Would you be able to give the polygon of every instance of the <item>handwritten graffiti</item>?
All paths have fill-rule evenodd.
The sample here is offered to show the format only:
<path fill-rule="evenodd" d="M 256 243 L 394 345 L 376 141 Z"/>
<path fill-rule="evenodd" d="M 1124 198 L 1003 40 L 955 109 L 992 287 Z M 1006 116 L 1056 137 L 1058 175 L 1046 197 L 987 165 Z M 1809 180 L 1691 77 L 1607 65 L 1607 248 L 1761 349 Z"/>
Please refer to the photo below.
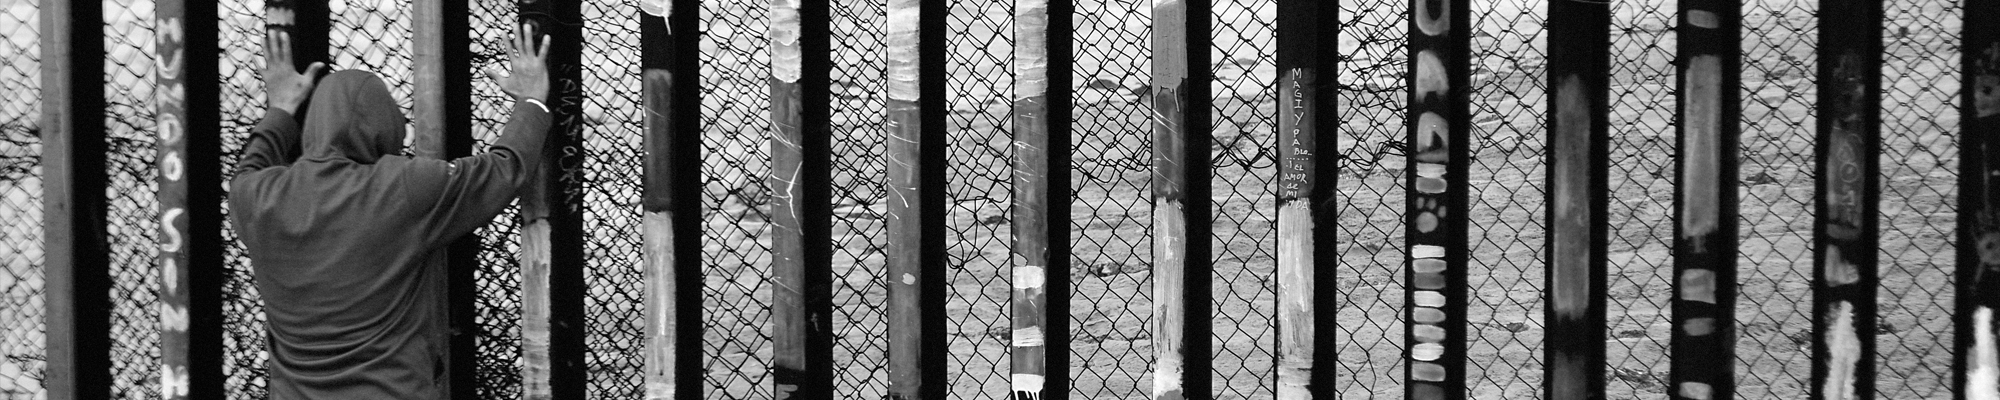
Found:
<path fill-rule="evenodd" d="M 159 203 L 162 211 L 159 217 L 160 237 L 158 257 L 161 277 L 160 303 L 158 307 L 161 339 L 161 377 L 158 383 L 161 397 L 170 400 L 187 398 L 189 390 L 188 361 L 189 289 L 183 280 L 188 279 L 186 254 L 188 247 L 184 214 L 188 201 L 188 185 L 184 158 L 187 144 L 183 123 L 186 110 L 184 51 L 185 32 L 181 15 L 187 5 L 175 0 L 160 3 L 160 16 L 156 22 L 157 76 L 157 116 Z"/>
<path fill-rule="evenodd" d="M 1864 215 L 1864 190 L 1865 176 L 1863 155 L 1867 144 L 1862 136 L 1864 129 L 1864 87 L 1862 74 L 1863 62 L 1857 52 L 1849 51 L 1839 55 L 1834 71 L 1834 86 L 1832 106 L 1836 114 L 1831 124 L 1831 144 L 1826 167 L 1828 175 L 1823 195 L 1827 200 L 1827 235 L 1840 240 L 1852 240 L 1860 237 Z"/>

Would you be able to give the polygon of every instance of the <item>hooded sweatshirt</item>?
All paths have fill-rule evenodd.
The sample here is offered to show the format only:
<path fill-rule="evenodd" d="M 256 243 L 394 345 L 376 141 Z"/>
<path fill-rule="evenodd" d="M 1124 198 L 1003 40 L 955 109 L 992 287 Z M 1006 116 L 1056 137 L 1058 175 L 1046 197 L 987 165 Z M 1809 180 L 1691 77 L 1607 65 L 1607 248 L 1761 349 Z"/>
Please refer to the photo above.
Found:
<path fill-rule="evenodd" d="M 230 183 L 230 221 L 249 252 L 256 284 L 266 306 L 271 351 L 269 391 L 272 399 L 443 399 L 447 336 L 444 266 L 435 255 L 453 240 L 495 219 L 539 168 L 550 117 L 545 110 L 530 104 L 516 104 L 501 137 L 485 153 L 448 161 L 400 156 L 406 121 L 384 83 L 372 73 L 348 70 L 326 76 L 312 95 L 302 133 L 292 115 L 272 109 L 254 131 Z"/>

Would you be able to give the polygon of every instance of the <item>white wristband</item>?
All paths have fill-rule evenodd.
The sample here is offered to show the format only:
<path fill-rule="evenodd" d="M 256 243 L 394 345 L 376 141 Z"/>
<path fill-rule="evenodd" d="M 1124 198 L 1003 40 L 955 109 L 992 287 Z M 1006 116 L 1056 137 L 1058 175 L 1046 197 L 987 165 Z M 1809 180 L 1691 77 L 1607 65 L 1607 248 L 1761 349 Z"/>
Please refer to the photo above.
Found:
<path fill-rule="evenodd" d="M 539 100 L 535 99 L 524 99 L 523 102 L 529 103 L 536 106 L 546 113 L 549 112 L 548 107 Z"/>

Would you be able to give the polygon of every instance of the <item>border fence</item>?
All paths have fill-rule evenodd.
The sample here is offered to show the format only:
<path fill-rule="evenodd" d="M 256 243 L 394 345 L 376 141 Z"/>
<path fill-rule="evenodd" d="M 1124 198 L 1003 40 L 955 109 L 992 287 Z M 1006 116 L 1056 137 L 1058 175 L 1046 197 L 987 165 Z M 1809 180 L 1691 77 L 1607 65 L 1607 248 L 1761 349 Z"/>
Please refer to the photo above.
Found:
<path fill-rule="evenodd" d="M 519 21 L 553 34 L 553 162 L 515 207 L 448 250 L 450 396 L 457 398 L 1242 398 L 2000 398 L 2000 285 L 2000 192 L 2000 5 L 1998 1 L 1666 0 L 1652 2 L 1201 0 L 867 0 L 389 1 L 0 0 L 0 237 L 0 398 L 266 398 L 264 315 L 247 256 L 226 221 L 227 171 L 261 115 L 264 30 L 289 30 L 300 66 L 317 61 L 381 74 L 410 118 L 410 155 L 439 158 L 469 156 L 495 138 L 507 117 L 506 95 L 476 71 L 498 65 Z"/>

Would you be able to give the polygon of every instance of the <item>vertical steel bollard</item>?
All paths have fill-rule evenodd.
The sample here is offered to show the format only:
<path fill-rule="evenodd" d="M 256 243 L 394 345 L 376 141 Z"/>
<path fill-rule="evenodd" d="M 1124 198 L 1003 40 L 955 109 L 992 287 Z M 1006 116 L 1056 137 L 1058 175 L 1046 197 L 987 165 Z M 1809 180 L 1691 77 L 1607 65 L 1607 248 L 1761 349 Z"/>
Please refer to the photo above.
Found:
<path fill-rule="evenodd" d="M 770 0 L 770 43 L 772 54 L 770 113 L 775 130 L 770 142 L 773 234 L 772 251 L 773 284 L 772 301 L 775 398 L 780 399 L 819 400 L 832 398 L 831 268 L 830 137 L 829 87 L 830 59 L 829 1 L 825 0 Z"/>
<path fill-rule="evenodd" d="M 579 2 L 568 0 L 519 0 L 519 19 L 536 27 L 549 40 L 550 110 L 554 121 L 547 143 L 544 167 L 526 189 L 521 200 L 522 293 L 523 385 L 524 397 L 531 399 L 561 398 L 566 399 L 584 398 L 588 381 L 584 339 L 586 314 L 583 297 L 589 292 L 582 273 L 585 267 L 580 196 L 571 194 L 578 186 L 564 172 L 580 164 L 584 148 L 576 143 L 583 128 L 582 104 L 586 96 L 581 87 L 582 20 Z"/>
<path fill-rule="evenodd" d="M 1962 55 L 1963 83 L 1961 97 L 1960 175 L 1957 247 L 1954 359 L 1954 399 L 2000 399 L 2000 333 L 1996 333 L 1994 313 L 2000 306 L 2000 162 L 2000 97 L 2000 1 L 1969 1 L 1965 3 Z"/>
<path fill-rule="evenodd" d="M 1071 109 L 1073 0 L 1019 0 L 1014 4 L 1016 37 L 1012 63 L 1016 78 L 1011 121 L 1014 135 L 1012 223 L 1013 235 L 1010 246 L 1020 264 L 1012 266 L 1010 298 L 1012 314 L 1010 353 L 1012 399 L 1019 400 L 1063 399 L 1069 395 L 1069 354 L 1070 224 L 1068 218 L 1071 202 Z"/>
<path fill-rule="evenodd" d="M 643 264 L 645 281 L 644 382 L 645 400 L 702 400 L 705 373 L 701 364 L 703 335 L 701 222 L 702 212 L 699 40 L 700 0 L 659 0 L 639 2 L 645 157 L 643 185 Z"/>
<path fill-rule="evenodd" d="M 159 252 L 161 317 L 160 338 L 160 396 L 164 399 L 211 399 L 224 397 L 222 288 L 227 272 L 223 265 L 221 174 L 218 97 L 221 87 L 218 73 L 217 10 L 205 3 L 176 0 L 162 0 L 156 6 L 158 108 L 157 121 L 161 247 Z"/>
<path fill-rule="evenodd" d="M 1674 399 L 1728 399 L 1734 396 L 1734 309 L 1737 285 L 1738 166 L 1740 43 L 1740 4 L 1718 0 L 1683 0 L 1679 5 L 1677 61 L 1679 84 L 1677 137 L 1681 157 L 1677 157 L 1676 212 L 1671 340 L 1669 396 Z"/>
<path fill-rule="evenodd" d="M 1319 288 L 1331 288 L 1336 281 L 1338 210 L 1334 203 L 1338 165 L 1335 63 L 1335 54 L 1326 50 L 1335 47 L 1339 24 L 1337 3 L 1314 0 L 1279 0 L 1277 5 L 1277 90 L 1279 173 L 1277 188 L 1277 302 L 1276 397 L 1283 400 L 1336 398 L 1334 379 L 1338 368 L 1336 312 L 1337 295 L 1319 292 Z"/>
<path fill-rule="evenodd" d="M 1405 230 L 1408 244 L 1405 268 L 1405 355 L 1406 397 L 1419 400 L 1465 398 L 1465 378 L 1466 282 L 1468 248 L 1467 207 L 1470 123 L 1469 80 L 1470 28 L 1468 7 L 1464 0 L 1412 0 L 1410 18 L 1410 88 L 1405 185 L 1407 197 Z"/>
<path fill-rule="evenodd" d="M 1153 155 L 1153 292 L 1154 386 L 1151 397 L 1160 400 L 1211 397 L 1210 285 L 1212 280 L 1211 233 L 1211 96 L 1209 24 L 1212 17 L 1208 0 L 1155 1 L 1153 36 Z"/>
<path fill-rule="evenodd" d="M 888 239 L 886 253 L 889 384 L 888 399 L 944 399 L 947 389 L 945 311 L 945 198 L 946 184 L 944 88 L 948 78 L 944 69 L 946 2 L 911 0 L 888 0 L 886 134 L 887 177 L 886 220 Z"/>
<path fill-rule="evenodd" d="M 45 270 L 46 368 L 44 382 L 51 400 L 110 399 L 110 285 L 106 217 L 106 143 L 104 122 L 102 16 L 100 1 L 50 1 L 40 4 L 42 101 L 40 120 L 42 151 Z"/>
<path fill-rule="evenodd" d="M 1605 388 L 1606 258 L 1608 182 L 1608 140 L 1607 109 L 1610 14 L 1607 2 L 1551 1 L 1549 7 L 1548 35 L 1550 94 L 1548 177 L 1551 194 L 1548 204 L 1547 248 L 1549 264 L 1545 273 L 1548 290 L 1546 371 L 1544 384 L 1550 400 L 1601 399 Z"/>
<path fill-rule="evenodd" d="M 1878 0 L 1830 0 L 1822 2 L 1821 25 L 1840 29 L 1819 29 L 1815 196 L 1812 396 L 1816 399 L 1866 399 L 1875 397 L 1874 378 L 1877 279 L 1879 172 L 1882 2 Z"/>
<path fill-rule="evenodd" d="M 448 160 L 471 155 L 473 140 L 471 130 L 472 71 L 469 33 L 468 4 L 466 0 L 418 0 L 412 3 L 412 42 L 414 82 L 411 150 L 417 157 Z M 457 400 L 477 399 L 476 369 L 478 350 L 475 343 L 480 331 L 477 321 L 477 286 L 474 272 L 478 269 L 479 236 L 475 233 L 455 240 L 431 263 L 444 267 L 442 281 L 430 283 L 432 289 L 446 292 L 447 323 L 450 328 L 444 365 L 449 398 Z"/>

